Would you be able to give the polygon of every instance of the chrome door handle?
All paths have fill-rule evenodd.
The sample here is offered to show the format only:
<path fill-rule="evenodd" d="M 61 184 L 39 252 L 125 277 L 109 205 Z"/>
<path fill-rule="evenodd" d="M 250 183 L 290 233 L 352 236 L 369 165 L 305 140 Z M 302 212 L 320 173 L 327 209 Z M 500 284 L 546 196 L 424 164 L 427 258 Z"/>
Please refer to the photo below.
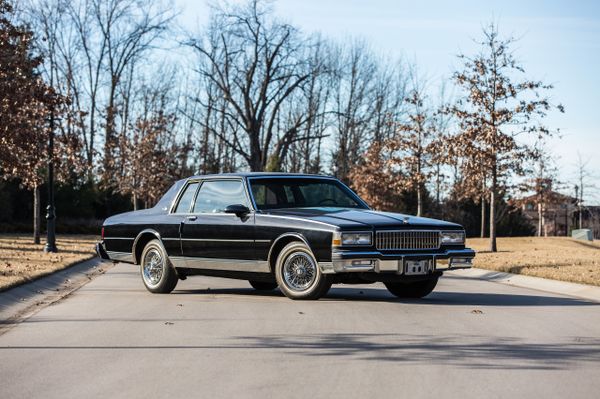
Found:
<path fill-rule="evenodd" d="M 188 216 L 187 215 L 186 220 L 190 221 L 194 221 L 197 220 L 197 216 L 195 216 L 191 215 L 193 216 Z"/>

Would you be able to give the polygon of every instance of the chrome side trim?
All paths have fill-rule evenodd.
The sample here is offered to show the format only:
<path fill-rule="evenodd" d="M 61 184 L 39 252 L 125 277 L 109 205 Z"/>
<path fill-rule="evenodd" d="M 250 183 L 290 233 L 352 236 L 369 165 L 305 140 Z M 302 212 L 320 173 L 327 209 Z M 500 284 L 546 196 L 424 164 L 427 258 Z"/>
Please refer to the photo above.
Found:
<path fill-rule="evenodd" d="M 192 257 L 182 257 L 170 256 L 169 258 L 175 267 L 182 267 L 196 269 L 202 269 L 228 271 L 253 272 L 260 272 L 269 273 L 270 269 L 267 261 L 253 260 L 243 260 L 214 258 Z"/>
<path fill-rule="evenodd" d="M 270 217 L 291 220 L 300 221 L 306 223 L 314 223 L 326 226 L 332 229 L 321 229 L 310 227 L 306 228 L 306 230 L 313 230 L 331 232 L 339 230 L 339 227 L 331 224 L 306 218 L 302 218 L 290 216 L 275 215 L 260 213 L 255 214 L 264 217 Z"/>
<path fill-rule="evenodd" d="M 104 237 L 104 240 L 111 240 L 109 239 L 118 240 L 135 240 L 135 238 L 129 237 Z"/>
<path fill-rule="evenodd" d="M 132 262 L 133 264 L 133 256 L 131 253 L 114 251 L 106 251 L 111 260 L 127 262 Z"/>
<path fill-rule="evenodd" d="M 233 242 L 250 243 L 254 242 L 254 240 L 248 239 L 216 239 L 190 238 L 181 238 L 182 241 L 206 242 Z"/>
<path fill-rule="evenodd" d="M 272 240 L 263 240 L 241 239 L 209 239 L 187 238 L 162 238 L 163 241 L 179 241 L 177 240 L 186 241 L 209 242 L 232 242 L 253 243 L 270 243 Z"/>
<path fill-rule="evenodd" d="M 168 258 L 173 265 L 174 267 L 185 268 L 187 267 L 186 260 L 186 258 L 185 257 L 177 256 L 169 256 Z"/>

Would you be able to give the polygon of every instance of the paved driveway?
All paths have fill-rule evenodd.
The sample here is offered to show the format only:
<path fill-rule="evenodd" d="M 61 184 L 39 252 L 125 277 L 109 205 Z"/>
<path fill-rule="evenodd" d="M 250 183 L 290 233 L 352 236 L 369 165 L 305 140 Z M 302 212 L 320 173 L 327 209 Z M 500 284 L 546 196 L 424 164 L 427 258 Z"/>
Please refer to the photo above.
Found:
<path fill-rule="evenodd" d="M 119 264 L 63 300 L 46 308 L 0 337 L 0 398 L 140 397 L 259 398 L 485 398 L 597 398 L 600 391 L 600 305 L 571 298 L 462 277 L 459 271 L 442 278 L 434 294 L 421 301 L 400 301 L 388 294 L 383 285 L 334 287 L 326 298 L 315 302 L 292 301 L 275 292 L 260 295 L 244 281 L 197 277 L 182 281 L 171 295 L 152 295 L 144 289 L 134 266 Z"/>

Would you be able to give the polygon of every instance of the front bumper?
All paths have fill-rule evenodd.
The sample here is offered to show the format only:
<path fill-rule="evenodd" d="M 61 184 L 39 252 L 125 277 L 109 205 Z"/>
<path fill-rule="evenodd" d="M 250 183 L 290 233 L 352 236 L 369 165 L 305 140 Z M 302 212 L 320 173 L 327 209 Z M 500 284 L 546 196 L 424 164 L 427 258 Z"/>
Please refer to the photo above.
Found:
<path fill-rule="evenodd" d="M 355 272 L 367 272 L 404 274 L 405 265 L 405 261 L 410 260 L 431 260 L 432 267 L 432 271 L 439 271 L 472 268 L 475 253 L 472 249 L 466 248 L 464 249 L 449 249 L 436 253 L 428 253 L 384 254 L 378 251 L 342 251 L 332 253 L 332 262 L 318 262 L 322 273 L 327 274 Z"/>

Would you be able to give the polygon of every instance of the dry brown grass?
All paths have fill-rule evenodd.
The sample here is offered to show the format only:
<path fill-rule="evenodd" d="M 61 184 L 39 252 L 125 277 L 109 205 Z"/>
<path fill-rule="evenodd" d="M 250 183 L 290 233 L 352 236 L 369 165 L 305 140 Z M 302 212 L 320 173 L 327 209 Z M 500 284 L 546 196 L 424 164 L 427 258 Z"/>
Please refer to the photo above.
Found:
<path fill-rule="evenodd" d="M 0 291 L 16 285 L 20 284 L 65 268 L 78 262 L 95 257 L 94 244 L 99 238 L 95 236 L 74 235 L 66 236 L 60 235 L 57 239 L 58 254 L 43 253 L 44 244 L 33 244 L 31 236 L 3 234 L 0 237 Z"/>
<path fill-rule="evenodd" d="M 488 239 L 467 239 L 467 245 L 477 251 L 475 266 L 486 269 L 580 283 L 600 285 L 600 244 L 596 242 L 579 241 L 564 237 L 512 237 L 510 238 L 498 238 L 498 253 L 488 253 Z"/>

